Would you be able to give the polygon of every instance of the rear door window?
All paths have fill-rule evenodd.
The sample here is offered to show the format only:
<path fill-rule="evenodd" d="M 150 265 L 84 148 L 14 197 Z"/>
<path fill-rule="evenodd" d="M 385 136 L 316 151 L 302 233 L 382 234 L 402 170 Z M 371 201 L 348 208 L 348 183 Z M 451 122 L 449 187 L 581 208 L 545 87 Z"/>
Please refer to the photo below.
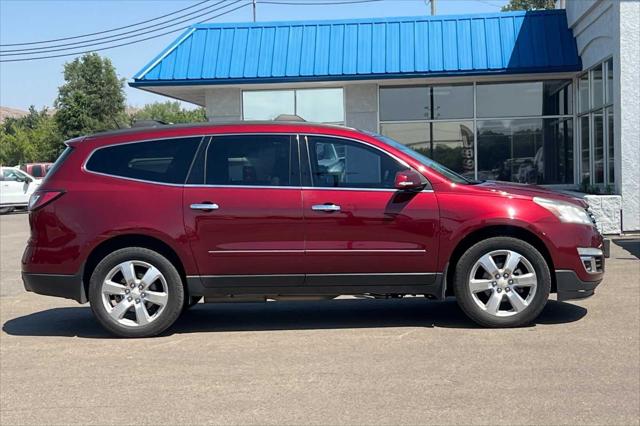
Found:
<path fill-rule="evenodd" d="M 194 156 L 202 137 L 167 139 L 129 143 L 101 148 L 95 151 L 86 164 L 87 170 L 116 176 L 154 182 L 176 184 L 184 184 L 186 177 Z"/>
<path fill-rule="evenodd" d="M 222 136 L 213 136 L 206 154 L 205 183 L 209 185 L 266 186 L 294 186 L 299 185 L 299 175 L 297 151 L 292 143 L 290 135 L 261 135 Z"/>

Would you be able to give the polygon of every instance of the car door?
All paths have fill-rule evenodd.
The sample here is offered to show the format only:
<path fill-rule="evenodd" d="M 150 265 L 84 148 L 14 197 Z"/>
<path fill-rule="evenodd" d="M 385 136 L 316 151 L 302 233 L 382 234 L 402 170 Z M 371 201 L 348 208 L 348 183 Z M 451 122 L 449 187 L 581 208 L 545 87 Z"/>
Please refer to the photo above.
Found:
<path fill-rule="evenodd" d="M 401 191 L 394 189 L 395 173 L 411 168 L 403 162 L 375 147 L 363 142 L 332 137 L 306 136 L 303 152 L 307 160 L 303 168 L 303 180 L 309 175 L 310 187 L 303 187 L 303 209 L 306 226 L 307 285 L 390 286 L 433 284 L 436 277 L 435 267 L 438 253 L 437 236 L 439 223 L 437 201 L 434 192 L 428 188 L 418 192 Z"/>
<path fill-rule="evenodd" d="M 200 272 L 202 284 L 207 288 L 233 289 L 234 294 L 265 286 L 298 286 L 304 283 L 304 233 L 298 152 L 296 136 L 278 134 L 214 135 L 197 158 L 184 191 L 184 218 L 193 254 Z"/>
<path fill-rule="evenodd" d="M 29 184 L 27 177 L 23 174 L 14 169 L 8 168 L 4 168 L 2 171 L 2 181 L 1 183 L 2 187 L 0 204 L 8 204 L 12 205 L 17 204 L 27 204 L 30 193 L 27 195 Z"/>

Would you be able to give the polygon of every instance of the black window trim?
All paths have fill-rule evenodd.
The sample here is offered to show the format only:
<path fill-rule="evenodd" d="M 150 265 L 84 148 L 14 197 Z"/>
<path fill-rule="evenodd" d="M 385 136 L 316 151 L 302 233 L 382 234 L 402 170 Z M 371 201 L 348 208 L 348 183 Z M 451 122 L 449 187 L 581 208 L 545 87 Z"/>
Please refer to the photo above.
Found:
<path fill-rule="evenodd" d="M 300 146 L 299 135 L 295 133 L 285 132 L 281 133 L 275 132 L 249 132 L 245 133 L 220 133 L 207 135 L 209 138 L 204 149 L 204 155 L 201 157 L 204 162 L 204 183 L 200 184 L 190 183 L 181 186 L 190 187 L 231 188 L 254 188 L 277 189 L 300 189 L 302 180 L 301 171 Z M 206 167 L 208 151 L 210 144 L 213 143 L 215 138 L 225 137 L 226 136 L 289 136 L 290 142 L 289 157 L 297 160 L 297 164 L 293 168 L 298 170 L 297 185 L 282 186 L 268 185 L 240 185 L 218 184 L 206 184 Z M 191 167 L 185 182 L 189 181 L 191 171 Z M 293 152 L 290 151 L 295 150 L 297 154 Z M 195 153 L 197 158 L 198 152 Z M 194 156 L 194 164 L 196 159 Z"/>
<path fill-rule="evenodd" d="M 302 189 L 322 190 L 335 190 L 358 191 L 398 192 L 399 190 L 395 188 L 370 188 L 348 187 L 324 187 L 314 186 L 313 179 L 311 171 L 312 169 L 308 137 L 321 137 L 339 139 L 357 144 L 361 144 L 378 151 L 394 160 L 409 170 L 415 171 L 421 175 L 427 183 L 425 187 L 419 192 L 433 192 L 431 184 L 427 178 L 404 160 L 389 152 L 373 144 L 361 140 L 337 135 L 323 134 L 306 133 L 301 135 L 304 140 L 299 142 L 304 145 L 304 151 L 306 154 L 305 168 L 309 175 L 310 184 Z"/>
<path fill-rule="evenodd" d="M 168 140 L 191 139 L 200 137 L 201 139 L 192 159 L 188 171 L 189 173 L 195 157 L 203 140 L 209 135 L 196 134 L 190 135 L 173 136 L 144 139 L 110 144 L 98 147 L 92 150 L 83 163 L 81 167 L 81 170 L 87 173 L 114 178 L 144 183 L 175 187 L 184 187 L 185 184 L 161 182 L 135 178 L 134 178 L 95 171 L 87 168 L 87 165 L 95 153 L 101 150 L 113 147 L 141 143 Z M 185 178 L 185 183 L 188 176 L 188 172 Z"/>
<path fill-rule="evenodd" d="M 334 138 L 365 145 L 391 157 L 407 168 L 416 171 L 407 162 L 393 154 L 373 144 L 354 138 L 331 134 L 308 132 L 285 132 L 281 133 L 275 132 L 235 132 L 231 133 L 212 133 L 151 138 L 105 145 L 94 149 L 85 160 L 81 167 L 82 171 L 92 174 L 132 181 L 174 187 L 193 188 L 250 188 L 301 190 L 363 191 L 376 192 L 396 192 L 400 190 L 393 188 L 363 188 L 341 187 L 314 187 L 311 182 L 305 182 L 304 170 L 310 170 L 310 161 L 308 153 L 307 138 L 311 136 Z M 179 184 L 151 181 L 114 175 L 90 170 L 85 167 L 95 152 L 110 147 L 128 144 L 173 139 L 201 137 L 200 147 L 206 142 L 206 149 L 213 139 L 220 136 L 241 136 L 243 135 L 288 135 L 293 138 L 292 142 L 297 143 L 299 164 L 300 178 L 298 186 L 275 186 L 241 185 L 186 184 Z M 421 192 L 434 192 L 429 182 Z M 187 182 L 199 147 L 196 151 L 185 182 Z M 302 161 L 304 156 L 308 161 Z"/>

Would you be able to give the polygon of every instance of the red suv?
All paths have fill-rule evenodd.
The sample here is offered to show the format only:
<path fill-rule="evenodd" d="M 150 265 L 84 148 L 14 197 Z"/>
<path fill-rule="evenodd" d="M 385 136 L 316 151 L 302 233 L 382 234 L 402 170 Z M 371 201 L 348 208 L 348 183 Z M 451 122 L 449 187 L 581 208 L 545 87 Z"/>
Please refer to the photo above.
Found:
<path fill-rule="evenodd" d="M 438 300 L 454 294 L 462 310 L 477 323 L 490 327 L 512 327 L 532 322 L 542 311 L 550 293 L 557 292 L 559 300 L 589 297 L 604 276 L 603 240 L 582 200 L 537 187 L 508 183 L 471 181 L 399 143 L 379 135 L 336 126 L 301 123 L 245 123 L 177 126 L 119 131 L 72 140 L 30 202 L 31 237 L 22 259 L 23 279 L 26 290 L 90 303 L 97 320 L 108 330 L 120 336 L 136 337 L 156 335 L 171 326 L 183 310 L 204 298 L 205 302 L 328 299 L 341 295 L 368 295 L 381 298 L 419 295 Z"/>

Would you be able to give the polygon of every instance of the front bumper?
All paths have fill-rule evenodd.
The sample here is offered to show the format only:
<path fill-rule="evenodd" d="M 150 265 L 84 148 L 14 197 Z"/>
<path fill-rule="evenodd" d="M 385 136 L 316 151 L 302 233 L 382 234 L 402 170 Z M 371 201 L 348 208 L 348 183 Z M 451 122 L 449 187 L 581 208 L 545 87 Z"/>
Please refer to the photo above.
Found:
<path fill-rule="evenodd" d="M 81 274 L 71 275 L 39 274 L 22 272 L 22 278 L 25 290 L 29 292 L 33 292 L 39 294 L 76 300 L 78 303 L 86 303 L 87 299 Z"/>
<path fill-rule="evenodd" d="M 578 277 L 574 271 L 568 270 L 557 270 L 555 273 L 556 277 L 557 291 L 557 301 L 563 301 L 577 299 L 583 299 L 593 295 L 596 287 L 599 285 L 602 280 L 601 278 L 596 281 L 583 281 Z"/>

